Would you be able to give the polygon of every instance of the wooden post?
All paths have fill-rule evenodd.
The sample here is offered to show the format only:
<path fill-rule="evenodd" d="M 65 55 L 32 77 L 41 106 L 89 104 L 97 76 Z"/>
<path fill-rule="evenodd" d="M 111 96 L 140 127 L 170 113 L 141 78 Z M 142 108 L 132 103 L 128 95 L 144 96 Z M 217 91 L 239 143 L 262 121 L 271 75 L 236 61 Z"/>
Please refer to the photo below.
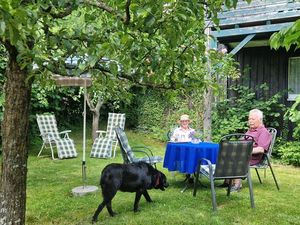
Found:
<path fill-rule="evenodd" d="M 203 118 L 203 125 L 204 141 L 211 141 L 212 137 L 212 116 L 213 96 L 213 91 L 211 87 L 208 87 L 204 92 L 204 100 L 203 105 L 204 103 L 203 109 L 204 107 Z M 208 71 L 207 75 L 206 75 L 205 79 L 210 80 L 211 80 L 211 66 L 209 56 L 209 50 L 215 47 L 216 47 L 217 42 L 213 39 L 210 36 L 210 28 L 206 28 L 205 33 L 207 36 L 206 52 L 208 59 L 207 65 Z"/>

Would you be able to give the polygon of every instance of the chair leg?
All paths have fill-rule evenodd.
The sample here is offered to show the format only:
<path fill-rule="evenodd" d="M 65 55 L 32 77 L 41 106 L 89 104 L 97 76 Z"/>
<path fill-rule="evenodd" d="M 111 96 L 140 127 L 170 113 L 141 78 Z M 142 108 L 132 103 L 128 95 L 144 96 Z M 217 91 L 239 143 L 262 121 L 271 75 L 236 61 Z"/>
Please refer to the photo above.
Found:
<path fill-rule="evenodd" d="M 250 171 L 249 170 L 247 179 L 248 183 L 250 196 L 251 206 L 253 208 L 255 208 L 254 197 L 253 193 L 253 189 L 251 177 Z"/>
<path fill-rule="evenodd" d="M 51 141 L 49 144 L 50 146 L 52 159 L 55 160 L 53 147 Z"/>
<path fill-rule="evenodd" d="M 217 211 L 217 208 L 216 195 L 214 184 L 214 181 L 212 177 L 210 177 L 211 190 L 212 200 L 213 211 Z"/>
<path fill-rule="evenodd" d="M 278 184 L 274 173 L 270 162 L 268 158 L 268 165 L 270 169 L 274 180 L 277 188 L 279 192 L 280 188 L 279 190 L 279 185 Z"/>
<path fill-rule="evenodd" d="M 262 182 L 257 168 L 255 168 L 256 173 L 258 177 L 260 184 L 262 184 Z"/>
<path fill-rule="evenodd" d="M 173 172 L 172 170 L 171 174 L 174 180 L 176 181 L 176 178 L 174 170 Z"/>
<path fill-rule="evenodd" d="M 45 144 L 44 142 L 37 156 L 38 157 L 40 157 L 40 153 L 41 155 L 43 148 L 44 150 Z"/>
<path fill-rule="evenodd" d="M 116 141 L 114 145 L 113 154 L 113 158 L 115 158 L 116 154 L 116 150 L 118 145 L 118 141 Z"/>

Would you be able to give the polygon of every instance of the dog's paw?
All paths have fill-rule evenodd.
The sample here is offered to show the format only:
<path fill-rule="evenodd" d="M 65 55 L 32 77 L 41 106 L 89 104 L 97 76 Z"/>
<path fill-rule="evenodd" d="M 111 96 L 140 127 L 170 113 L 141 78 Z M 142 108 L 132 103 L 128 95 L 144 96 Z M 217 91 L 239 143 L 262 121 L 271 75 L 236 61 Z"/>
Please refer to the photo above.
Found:
<path fill-rule="evenodd" d="M 112 217 L 113 217 L 117 215 L 117 214 L 118 213 L 114 212 L 109 215 Z"/>
<path fill-rule="evenodd" d="M 137 208 L 133 210 L 135 213 L 140 212 L 140 210 L 141 209 Z"/>
<path fill-rule="evenodd" d="M 97 219 L 93 218 L 92 219 L 92 224 L 95 224 L 97 221 Z"/>

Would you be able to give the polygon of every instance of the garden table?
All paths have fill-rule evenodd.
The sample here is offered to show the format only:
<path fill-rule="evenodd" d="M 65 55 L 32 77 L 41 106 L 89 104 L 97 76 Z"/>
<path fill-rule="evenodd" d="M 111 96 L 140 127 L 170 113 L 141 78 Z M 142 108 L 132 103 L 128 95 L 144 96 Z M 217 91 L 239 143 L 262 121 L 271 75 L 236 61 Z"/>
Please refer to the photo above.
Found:
<path fill-rule="evenodd" d="M 205 142 L 201 142 L 196 144 L 189 142 L 167 142 L 166 149 L 164 159 L 163 167 L 168 169 L 170 171 L 178 171 L 182 173 L 189 174 L 193 175 L 196 171 L 197 164 L 199 159 L 204 158 L 210 160 L 212 164 L 216 164 L 218 153 L 219 148 L 219 144 L 215 143 Z M 188 182 L 185 188 L 180 192 L 184 192 L 188 186 Z M 202 164 L 207 164 L 204 160 Z"/>
<path fill-rule="evenodd" d="M 196 144 L 189 142 L 180 143 L 172 142 L 168 142 L 166 148 L 164 159 L 163 167 L 168 169 L 170 171 L 178 171 L 182 173 L 192 174 L 195 173 L 197 165 L 199 159 L 204 158 L 210 160 L 212 164 L 216 164 L 219 147 L 219 144 L 215 143 L 207 142 L 201 142 Z M 205 162 L 202 163 L 205 164 Z"/>

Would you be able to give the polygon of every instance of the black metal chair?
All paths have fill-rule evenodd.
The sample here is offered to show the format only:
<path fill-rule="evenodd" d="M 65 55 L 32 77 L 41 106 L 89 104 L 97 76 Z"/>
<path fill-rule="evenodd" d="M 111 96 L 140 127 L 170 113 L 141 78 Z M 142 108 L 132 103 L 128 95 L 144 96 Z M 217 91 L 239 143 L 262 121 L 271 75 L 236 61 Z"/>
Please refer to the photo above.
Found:
<path fill-rule="evenodd" d="M 217 210 L 216 196 L 214 182 L 216 180 L 230 179 L 229 186 L 227 190 L 227 196 L 230 196 L 230 190 L 232 183 L 232 179 L 243 179 L 247 178 L 249 189 L 250 195 L 251 207 L 254 208 L 254 199 L 252 187 L 252 182 L 249 167 L 249 163 L 251 156 L 253 145 L 253 137 L 248 135 L 237 133 L 239 134 L 232 134 L 222 137 L 219 143 L 219 150 L 217 162 L 214 166 L 208 159 L 203 158 L 199 160 L 197 165 L 196 176 L 194 184 L 194 190 L 193 195 L 196 196 L 198 182 L 200 173 L 210 179 L 213 211 Z M 205 161 L 208 165 L 202 165 Z"/>
<path fill-rule="evenodd" d="M 124 163 L 130 163 L 143 161 L 153 165 L 156 167 L 156 163 L 164 161 L 162 160 L 164 159 L 160 156 L 154 156 L 152 152 L 148 147 L 144 146 L 136 146 L 132 148 L 131 148 L 129 144 L 128 139 L 124 131 L 124 130 L 119 127 L 115 127 L 115 130 L 117 138 L 119 142 L 122 155 Z M 140 158 L 135 157 L 134 152 L 138 152 L 142 153 L 147 156 Z"/>
<path fill-rule="evenodd" d="M 269 147 L 267 152 L 265 153 L 264 154 L 262 159 L 258 164 L 252 165 L 251 164 L 250 168 L 254 168 L 258 177 L 260 183 L 262 184 L 261 178 L 259 174 L 258 169 L 264 169 L 264 174 L 266 174 L 266 169 L 269 168 L 271 172 L 275 183 L 278 190 L 280 190 L 279 187 L 278 183 L 271 165 L 271 156 L 274 144 L 276 139 L 277 131 L 275 128 L 272 128 L 270 127 L 266 129 L 272 134 L 272 139 Z M 266 178 L 266 175 L 265 176 Z"/>

